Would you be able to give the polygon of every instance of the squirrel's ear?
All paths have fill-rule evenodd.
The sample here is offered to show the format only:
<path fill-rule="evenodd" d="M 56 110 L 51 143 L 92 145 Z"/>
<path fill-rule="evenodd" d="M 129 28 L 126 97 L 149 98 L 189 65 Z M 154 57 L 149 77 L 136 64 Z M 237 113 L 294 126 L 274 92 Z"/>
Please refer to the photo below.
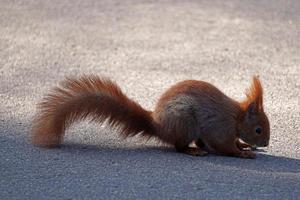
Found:
<path fill-rule="evenodd" d="M 246 117 L 249 119 L 250 119 L 259 112 L 259 108 L 258 104 L 254 101 L 248 105 L 246 113 Z"/>
<path fill-rule="evenodd" d="M 246 94 L 247 98 L 244 102 L 241 103 L 242 106 L 245 110 L 250 111 L 256 112 L 263 111 L 263 91 L 262 86 L 257 75 L 253 77 L 253 82 L 250 88 L 246 90 Z"/>

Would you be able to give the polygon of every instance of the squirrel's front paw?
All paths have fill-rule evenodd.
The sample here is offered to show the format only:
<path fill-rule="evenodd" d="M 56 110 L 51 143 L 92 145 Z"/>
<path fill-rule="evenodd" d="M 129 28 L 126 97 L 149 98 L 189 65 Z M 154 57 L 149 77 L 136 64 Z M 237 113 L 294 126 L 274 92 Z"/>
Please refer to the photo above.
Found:
<path fill-rule="evenodd" d="M 250 151 L 241 151 L 240 157 L 244 158 L 253 159 L 257 156 L 256 155 L 254 152 Z"/>

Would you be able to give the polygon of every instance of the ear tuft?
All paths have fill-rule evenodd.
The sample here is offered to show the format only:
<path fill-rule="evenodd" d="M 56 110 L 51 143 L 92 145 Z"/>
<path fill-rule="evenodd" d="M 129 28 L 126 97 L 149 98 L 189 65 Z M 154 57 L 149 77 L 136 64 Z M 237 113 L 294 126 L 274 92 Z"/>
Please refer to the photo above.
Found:
<path fill-rule="evenodd" d="M 258 76 L 255 76 L 254 75 L 252 84 L 250 88 L 246 90 L 245 95 L 246 93 L 246 97 L 247 97 L 245 101 L 241 103 L 241 106 L 246 109 L 248 109 L 251 104 L 255 105 L 254 110 L 254 111 L 258 112 L 259 111 L 263 111 L 263 90 Z"/>

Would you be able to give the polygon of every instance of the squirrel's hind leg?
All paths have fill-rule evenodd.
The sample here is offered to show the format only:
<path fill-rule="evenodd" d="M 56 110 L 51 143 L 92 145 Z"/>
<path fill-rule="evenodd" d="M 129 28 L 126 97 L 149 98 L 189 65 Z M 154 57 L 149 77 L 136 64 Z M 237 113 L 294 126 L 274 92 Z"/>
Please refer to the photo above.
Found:
<path fill-rule="evenodd" d="M 204 156 L 208 154 L 208 152 L 203 150 L 200 148 L 190 147 L 185 148 L 182 152 L 185 153 L 189 155 L 196 156 Z"/>
<path fill-rule="evenodd" d="M 196 143 L 197 147 L 202 148 L 206 147 L 205 146 L 205 143 L 199 138 L 200 139 L 196 140 Z"/>
<path fill-rule="evenodd" d="M 176 143 L 175 146 L 176 150 L 179 152 L 194 156 L 204 156 L 208 154 L 208 152 L 203 150 L 203 149 L 196 147 L 189 147 L 187 143 L 187 145 L 183 145 L 179 143 Z"/>

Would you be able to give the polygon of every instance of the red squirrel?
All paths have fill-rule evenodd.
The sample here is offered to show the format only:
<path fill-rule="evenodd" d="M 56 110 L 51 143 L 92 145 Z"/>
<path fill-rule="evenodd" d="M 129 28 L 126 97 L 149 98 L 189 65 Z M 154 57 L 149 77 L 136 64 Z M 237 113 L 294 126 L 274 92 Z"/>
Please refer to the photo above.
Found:
<path fill-rule="evenodd" d="M 65 131 L 75 121 L 89 118 L 94 121 L 101 123 L 107 121 L 111 126 L 119 128 L 119 133 L 125 137 L 140 135 L 148 138 L 155 137 L 167 144 L 173 145 L 177 151 L 196 156 L 202 156 L 208 153 L 245 158 L 255 158 L 256 154 L 248 148 L 254 146 L 265 147 L 269 144 L 270 132 L 269 121 L 264 111 L 263 104 L 263 90 L 258 77 L 254 76 L 252 86 L 246 92 L 246 99 L 241 102 L 236 101 L 227 96 L 214 86 L 204 81 L 188 80 L 177 83 L 165 92 L 159 99 L 153 112 L 144 109 L 137 103 L 127 97 L 121 90 L 116 83 L 107 78 L 95 76 L 83 76 L 77 79 L 68 78 L 58 87 L 54 88 L 39 104 L 39 110 L 33 122 L 32 141 L 35 145 L 51 148 L 59 146 L 62 142 Z M 193 142 L 197 144 L 197 148 L 188 146 Z"/>

